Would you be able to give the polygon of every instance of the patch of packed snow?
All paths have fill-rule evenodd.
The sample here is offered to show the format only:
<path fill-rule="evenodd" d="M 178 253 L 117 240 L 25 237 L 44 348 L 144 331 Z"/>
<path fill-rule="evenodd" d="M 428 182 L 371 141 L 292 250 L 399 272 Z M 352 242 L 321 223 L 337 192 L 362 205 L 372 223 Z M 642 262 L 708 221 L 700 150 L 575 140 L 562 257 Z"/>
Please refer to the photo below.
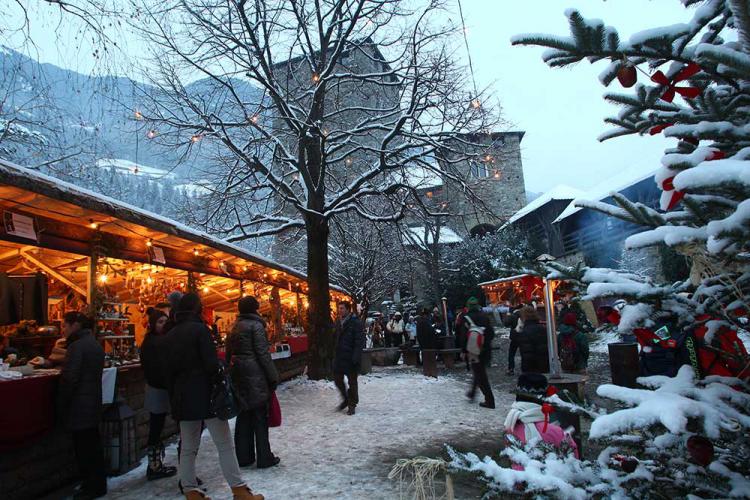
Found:
<path fill-rule="evenodd" d="M 513 395 L 496 393 L 497 410 L 489 411 L 467 402 L 464 394 L 467 388 L 464 382 L 452 377 L 426 378 L 412 367 L 375 368 L 374 373 L 359 378 L 360 403 L 355 417 L 334 411 L 340 396 L 332 382 L 297 379 L 281 385 L 277 391 L 283 417 L 283 426 L 270 430 L 271 450 L 283 460 L 278 467 L 262 470 L 252 468 L 242 469 L 243 476 L 252 490 L 272 500 L 297 499 L 339 499 L 399 498 L 398 484 L 387 479 L 387 475 L 397 458 L 409 458 L 424 451 L 424 445 L 449 444 L 457 435 L 478 440 L 497 435 L 498 450 L 502 445 L 504 410 L 513 400 Z M 145 477 L 146 459 L 140 466 L 127 474 L 110 480 L 108 499 L 179 498 L 176 478 L 148 482 Z M 216 453 L 208 432 L 204 432 L 197 462 L 197 472 L 208 488 L 208 495 L 215 499 L 230 499 L 231 493 L 221 474 Z M 167 449 L 167 464 L 176 464 L 176 445 Z"/>

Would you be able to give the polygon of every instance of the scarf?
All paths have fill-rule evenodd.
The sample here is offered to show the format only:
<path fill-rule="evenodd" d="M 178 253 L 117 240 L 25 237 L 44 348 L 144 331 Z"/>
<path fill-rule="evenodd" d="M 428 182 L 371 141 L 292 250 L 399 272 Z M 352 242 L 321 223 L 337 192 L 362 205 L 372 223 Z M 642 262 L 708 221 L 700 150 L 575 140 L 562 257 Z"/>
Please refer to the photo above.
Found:
<path fill-rule="evenodd" d="M 519 421 L 524 424 L 525 432 L 525 438 L 527 443 L 533 439 L 538 440 L 543 440 L 536 427 L 535 422 L 545 422 L 545 416 L 541 405 L 534 403 L 517 401 L 512 404 L 505 421 L 504 425 L 507 433 L 512 433 L 516 425 Z"/>

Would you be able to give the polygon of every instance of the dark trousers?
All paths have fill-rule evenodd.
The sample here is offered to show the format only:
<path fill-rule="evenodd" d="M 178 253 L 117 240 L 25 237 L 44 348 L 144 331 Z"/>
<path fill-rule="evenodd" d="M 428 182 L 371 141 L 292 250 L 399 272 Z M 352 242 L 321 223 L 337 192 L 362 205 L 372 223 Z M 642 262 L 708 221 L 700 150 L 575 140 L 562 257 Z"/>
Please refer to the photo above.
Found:
<path fill-rule="evenodd" d="M 486 366 L 483 362 L 476 362 L 471 364 L 473 374 L 472 385 L 470 392 L 472 398 L 475 393 L 478 386 L 483 395 L 487 404 L 494 406 L 494 396 L 489 381 L 487 373 Z"/>
<path fill-rule="evenodd" d="M 158 414 L 150 413 L 149 426 L 148 446 L 159 446 L 161 443 L 161 435 L 163 431 L 167 414 L 166 413 Z"/>
<path fill-rule="evenodd" d="M 508 370 L 513 370 L 515 367 L 515 356 L 518 349 L 518 344 L 511 340 L 508 353 Z"/>
<path fill-rule="evenodd" d="M 236 455 L 239 465 L 245 467 L 255 462 L 257 456 L 257 466 L 261 467 L 270 466 L 274 457 L 271 451 L 269 438 L 268 415 L 268 405 L 262 407 L 257 409 L 247 410 L 240 412 L 236 419 L 234 439 Z"/>
<path fill-rule="evenodd" d="M 347 402 L 349 407 L 356 407 L 359 401 L 358 398 L 358 384 L 357 380 L 358 376 L 358 370 L 353 370 L 347 373 L 340 373 L 338 372 L 334 373 L 334 381 L 336 386 L 341 394 L 343 400 Z M 348 391 L 344 380 L 345 375 L 349 385 Z"/>
<path fill-rule="evenodd" d="M 107 485 L 103 451 L 101 439 L 98 428 L 91 428 L 89 429 L 73 431 L 72 436 L 75 455 L 82 481 L 82 490 L 93 495 L 104 495 L 107 491 Z"/>

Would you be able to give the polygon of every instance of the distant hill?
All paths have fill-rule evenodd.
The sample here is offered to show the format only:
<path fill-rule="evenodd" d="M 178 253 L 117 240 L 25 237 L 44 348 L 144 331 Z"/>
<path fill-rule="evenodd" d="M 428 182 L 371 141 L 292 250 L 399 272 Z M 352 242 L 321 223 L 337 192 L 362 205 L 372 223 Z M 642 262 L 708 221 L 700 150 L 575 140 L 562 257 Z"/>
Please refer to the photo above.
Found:
<path fill-rule="evenodd" d="M 119 159 L 171 172 L 187 181 L 192 179 L 195 165 L 205 166 L 210 163 L 210 156 L 198 153 L 186 159 L 175 148 L 160 146 L 159 141 L 149 138 L 145 124 L 135 119 L 135 111 L 144 110 L 144 92 L 151 92 L 154 88 L 127 78 L 89 76 L 48 64 L 41 64 L 18 52 L 0 48 L 0 126 L 3 120 L 18 124 L 31 132 L 43 135 L 47 142 L 43 147 L 37 145 L 12 144 L 11 148 L 0 149 L 0 155 L 30 167 L 80 150 L 84 153 L 68 163 L 75 166 L 77 175 L 90 168 L 95 176 L 97 161 L 103 159 Z M 237 90 L 245 102 L 257 102 L 261 95 L 258 89 L 248 84 L 237 83 Z M 186 90 L 201 94 L 213 92 L 210 84 L 203 80 L 190 84 Z M 0 138 L 0 146 L 9 143 Z"/>

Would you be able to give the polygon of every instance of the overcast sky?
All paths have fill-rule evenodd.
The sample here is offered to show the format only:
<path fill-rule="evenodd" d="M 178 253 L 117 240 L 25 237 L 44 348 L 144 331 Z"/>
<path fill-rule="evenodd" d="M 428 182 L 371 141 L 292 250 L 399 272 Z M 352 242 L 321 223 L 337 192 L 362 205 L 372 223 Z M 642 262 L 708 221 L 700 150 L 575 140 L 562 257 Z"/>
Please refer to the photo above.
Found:
<path fill-rule="evenodd" d="M 586 61 L 567 69 L 550 69 L 541 60 L 542 47 L 511 47 L 509 37 L 519 33 L 548 33 L 568 35 L 568 28 L 564 10 L 569 7 L 577 7 L 585 17 L 600 18 L 620 31 L 621 39 L 627 40 L 633 33 L 643 29 L 686 21 L 692 13 L 682 7 L 679 0 L 462 0 L 475 73 L 479 86 L 493 85 L 513 129 L 527 132 L 521 146 L 527 191 L 541 192 L 563 183 L 586 191 L 615 175 L 621 178 L 624 171 L 632 171 L 635 177 L 658 167 L 662 152 L 669 142 L 659 137 L 626 137 L 600 143 L 595 139 L 606 127 L 602 120 L 617 111 L 600 98 L 605 89 L 596 78 L 606 63 L 591 65 Z M 85 71 L 87 54 L 60 46 L 56 37 L 70 36 L 65 26 L 57 24 L 56 17 L 49 17 L 49 8 L 40 7 L 31 11 L 33 34 L 41 61 Z M 609 87 L 614 90 L 621 90 L 616 80 Z M 137 49 L 130 50 L 137 57 Z"/>

